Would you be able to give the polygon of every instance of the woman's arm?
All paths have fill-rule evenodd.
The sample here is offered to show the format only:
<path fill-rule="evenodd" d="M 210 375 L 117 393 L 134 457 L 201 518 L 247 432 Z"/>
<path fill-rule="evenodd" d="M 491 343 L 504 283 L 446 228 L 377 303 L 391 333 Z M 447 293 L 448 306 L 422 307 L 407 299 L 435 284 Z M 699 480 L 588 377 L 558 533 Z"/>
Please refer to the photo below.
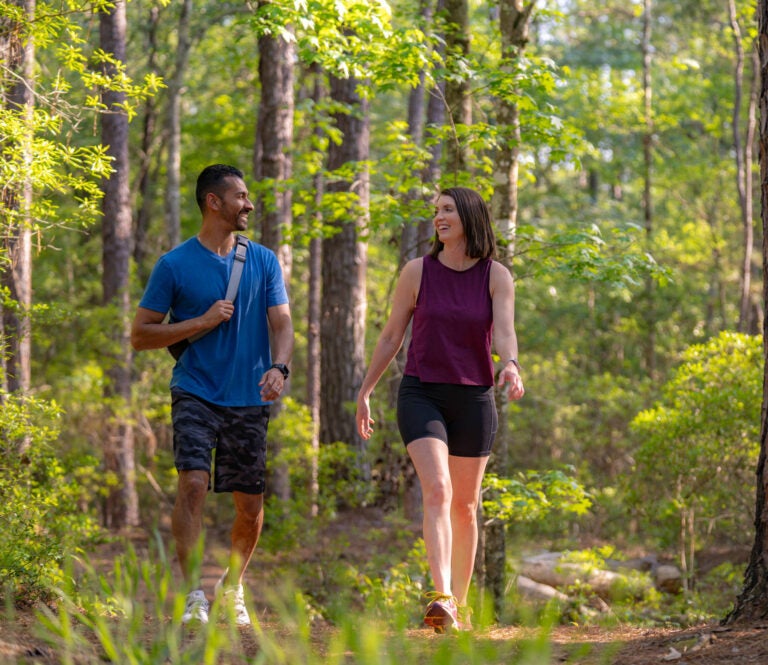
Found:
<path fill-rule="evenodd" d="M 508 384 L 508 398 L 512 400 L 520 399 L 524 394 L 524 388 L 518 362 L 518 345 L 514 322 L 515 298 L 514 281 L 509 271 L 501 263 L 495 262 L 492 265 L 489 288 L 492 300 L 494 332 L 494 347 L 501 359 L 502 365 L 498 379 L 498 388 Z"/>
<path fill-rule="evenodd" d="M 408 262 L 404 267 L 398 280 L 393 298 L 391 312 L 377 342 L 367 371 L 358 394 L 356 420 L 359 434 L 365 439 L 370 438 L 372 431 L 371 425 L 374 421 L 370 417 L 369 399 L 374 388 L 402 345 L 407 327 L 412 317 L 421 280 L 422 266 L 422 259 L 418 258 Z"/>

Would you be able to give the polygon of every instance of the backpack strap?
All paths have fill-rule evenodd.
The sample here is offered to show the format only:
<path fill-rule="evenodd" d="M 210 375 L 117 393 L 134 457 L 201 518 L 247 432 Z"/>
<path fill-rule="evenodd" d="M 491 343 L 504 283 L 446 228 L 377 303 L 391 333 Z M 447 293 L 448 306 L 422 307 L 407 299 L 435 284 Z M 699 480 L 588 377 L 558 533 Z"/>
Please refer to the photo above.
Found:
<path fill-rule="evenodd" d="M 237 295 L 242 274 L 246 259 L 249 240 L 245 236 L 238 234 L 236 237 L 236 250 L 233 265 L 224 299 L 233 303 Z M 189 344 L 194 342 L 206 335 L 209 331 L 203 331 L 177 343 L 167 348 L 177 360 Z"/>
<path fill-rule="evenodd" d="M 246 259 L 248 243 L 248 239 L 244 236 L 238 234 L 236 237 L 237 241 L 235 257 L 225 297 L 227 301 L 234 302 L 238 291 L 239 285 Z"/>

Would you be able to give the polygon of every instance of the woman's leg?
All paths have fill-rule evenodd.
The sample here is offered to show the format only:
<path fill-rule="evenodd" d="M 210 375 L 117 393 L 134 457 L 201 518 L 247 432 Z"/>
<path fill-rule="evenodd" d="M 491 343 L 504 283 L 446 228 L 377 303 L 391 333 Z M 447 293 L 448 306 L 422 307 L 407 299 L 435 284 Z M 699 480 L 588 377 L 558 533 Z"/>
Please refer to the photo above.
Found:
<path fill-rule="evenodd" d="M 452 492 L 450 514 L 452 545 L 451 568 L 454 594 L 459 605 L 466 605 L 474 564 L 478 540 L 477 517 L 477 510 L 482 480 L 489 457 L 465 457 L 449 456 L 448 463 Z"/>
<path fill-rule="evenodd" d="M 451 512 L 452 494 L 448 450 L 445 443 L 435 438 L 421 438 L 408 444 L 407 449 L 415 468 L 420 481 L 423 499 L 423 536 L 426 548 L 428 562 L 435 590 L 442 594 L 453 595 L 451 588 L 451 563 L 453 542 L 451 530 Z"/>

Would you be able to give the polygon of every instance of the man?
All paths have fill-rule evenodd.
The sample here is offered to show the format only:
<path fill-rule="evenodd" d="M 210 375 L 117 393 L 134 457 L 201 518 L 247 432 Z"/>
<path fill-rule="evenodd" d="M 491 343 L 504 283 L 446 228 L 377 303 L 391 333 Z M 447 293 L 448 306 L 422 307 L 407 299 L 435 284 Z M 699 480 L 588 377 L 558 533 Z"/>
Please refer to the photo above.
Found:
<path fill-rule="evenodd" d="M 235 302 L 224 299 L 235 258 L 238 233 L 246 229 L 248 215 L 253 209 L 241 170 L 222 164 L 207 166 L 197 178 L 196 197 L 203 217 L 199 233 L 161 257 L 153 269 L 132 326 L 131 341 L 136 350 L 163 348 L 190 338 L 194 339 L 177 360 L 171 381 L 175 465 L 178 471 L 178 491 L 172 515 L 172 528 L 178 559 L 189 592 L 182 622 L 207 623 L 209 603 L 198 579 L 193 579 L 192 555 L 203 534 L 203 511 L 207 490 L 233 493 L 235 517 L 231 532 L 230 566 L 216 585 L 215 593 L 225 599 L 234 612 L 237 625 L 248 626 L 251 622 L 243 597 L 243 577 L 261 533 L 266 466 L 266 438 L 270 402 L 282 395 L 295 340 L 283 274 L 273 251 L 249 241 Z M 217 449 L 213 466 L 211 452 Z M 170 312 L 170 323 L 163 322 Z"/>

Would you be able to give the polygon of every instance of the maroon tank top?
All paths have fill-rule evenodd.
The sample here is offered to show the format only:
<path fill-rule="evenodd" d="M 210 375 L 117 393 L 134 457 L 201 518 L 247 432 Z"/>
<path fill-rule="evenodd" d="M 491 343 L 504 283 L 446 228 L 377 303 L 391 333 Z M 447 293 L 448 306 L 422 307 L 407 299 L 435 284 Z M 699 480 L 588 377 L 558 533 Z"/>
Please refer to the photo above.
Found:
<path fill-rule="evenodd" d="M 456 271 L 445 266 L 437 259 L 428 255 L 423 257 L 423 266 L 420 287 L 412 321 L 412 338 L 408 351 L 405 374 L 418 377 L 422 381 L 427 382 L 490 386 L 494 384 L 491 345 L 493 323 L 492 304 L 489 287 L 492 259 L 481 259 L 467 271 Z"/>

